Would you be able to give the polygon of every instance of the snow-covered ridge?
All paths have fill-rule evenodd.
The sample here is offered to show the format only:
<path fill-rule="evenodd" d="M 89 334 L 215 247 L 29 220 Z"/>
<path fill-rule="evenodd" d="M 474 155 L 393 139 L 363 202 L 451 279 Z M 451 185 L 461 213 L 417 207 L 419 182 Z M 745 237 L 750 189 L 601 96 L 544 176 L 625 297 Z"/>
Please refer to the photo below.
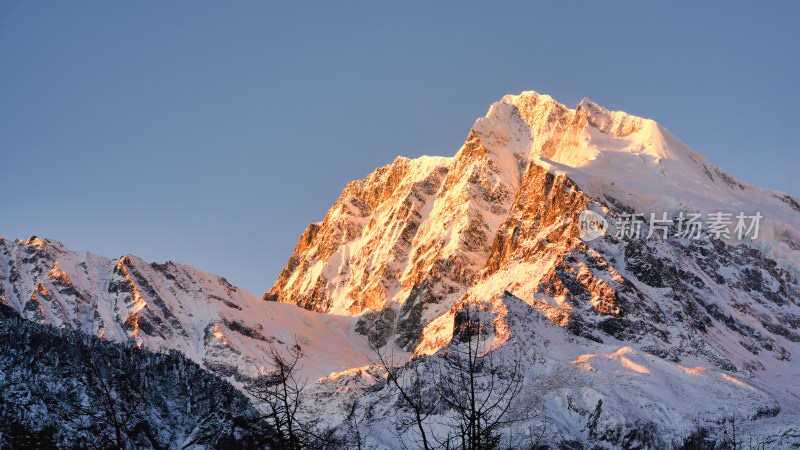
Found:
<path fill-rule="evenodd" d="M 304 374 L 313 380 L 329 373 L 365 363 L 368 349 L 365 340 L 354 332 L 355 318 L 318 314 L 288 305 L 268 303 L 228 283 L 224 278 L 208 274 L 196 268 L 174 263 L 150 264 L 130 254 L 114 260 L 84 252 L 72 252 L 57 240 L 34 238 L 14 241 L 0 238 L 0 302 L 10 306 L 31 320 L 120 342 L 133 341 L 155 351 L 177 350 L 218 375 L 240 381 L 263 370 L 265 350 L 271 344 L 292 343 L 296 335 L 314 362 L 306 365 Z"/>

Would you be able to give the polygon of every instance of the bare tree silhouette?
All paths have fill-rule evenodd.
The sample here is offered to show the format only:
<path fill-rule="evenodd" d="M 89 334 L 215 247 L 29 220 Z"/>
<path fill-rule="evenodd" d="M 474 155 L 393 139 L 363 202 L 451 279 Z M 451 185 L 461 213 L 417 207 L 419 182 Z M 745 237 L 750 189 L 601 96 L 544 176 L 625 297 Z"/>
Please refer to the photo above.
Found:
<path fill-rule="evenodd" d="M 336 443 L 330 434 L 319 430 L 317 419 L 310 419 L 303 415 L 303 393 L 307 382 L 299 377 L 300 361 L 305 355 L 297 339 L 283 351 L 271 343 L 266 358 L 271 370 L 257 377 L 244 388 L 254 398 L 263 414 L 259 419 L 265 421 L 270 425 L 270 437 L 277 448 L 296 450 L 310 448 L 319 448 Z"/>
<path fill-rule="evenodd" d="M 443 447 L 472 450 L 499 448 L 501 441 L 501 429 L 519 423 L 540 419 L 544 409 L 538 404 L 519 405 L 516 401 L 525 386 L 524 372 L 518 352 L 513 347 L 513 357 L 496 359 L 498 353 L 489 348 L 491 321 L 482 321 L 481 310 L 471 305 L 466 305 L 455 313 L 453 342 L 441 353 L 439 373 L 436 378 L 441 399 L 448 408 L 456 412 L 456 418 L 451 422 L 449 432 L 440 442 Z M 545 428 L 542 424 L 534 433 L 525 437 L 528 442 L 514 442 L 514 448 L 526 447 L 536 448 L 544 435 Z"/>
<path fill-rule="evenodd" d="M 515 448 L 537 448 L 543 439 L 546 429 L 543 419 L 544 409 L 538 400 L 532 404 L 522 405 L 517 400 L 525 385 L 524 371 L 519 353 L 512 346 L 512 356 L 507 358 L 496 356 L 495 349 L 489 348 L 489 323 L 482 322 L 479 309 L 471 305 L 464 305 L 455 313 L 453 342 L 434 356 L 422 358 L 400 365 L 395 362 L 392 354 L 373 345 L 373 351 L 377 356 L 377 364 L 385 370 L 388 384 L 397 391 L 402 404 L 410 410 L 412 416 L 397 414 L 401 430 L 412 430 L 412 441 L 421 449 L 491 449 L 500 447 L 503 429 L 517 423 L 537 423 L 531 432 L 520 435 L 511 444 Z M 434 429 L 429 419 L 434 414 L 446 415 L 448 411 L 455 413 L 442 434 L 441 427 Z M 509 440 L 514 435 L 509 432 Z"/>
<path fill-rule="evenodd" d="M 425 393 L 424 388 L 426 384 L 418 372 L 419 363 L 408 366 L 403 366 L 395 363 L 393 354 L 388 354 L 372 344 L 372 348 L 377 358 L 377 364 L 383 368 L 386 374 L 387 382 L 397 390 L 403 403 L 411 409 L 413 418 L 410 420 L 398 413 L 396 416 L 401 429 L 407 429 L 411 427 L 415 429 L 412 439 L 418 447 L 427 450 L 434 448 L 435 442 L 432 438 L 432 433 L 427 429 L 426 420 L 435 411 L 438 404 L 438 394 L 433 398 Z M 406 448 L 404 441 L 398 436 L 402 446 Z"/>

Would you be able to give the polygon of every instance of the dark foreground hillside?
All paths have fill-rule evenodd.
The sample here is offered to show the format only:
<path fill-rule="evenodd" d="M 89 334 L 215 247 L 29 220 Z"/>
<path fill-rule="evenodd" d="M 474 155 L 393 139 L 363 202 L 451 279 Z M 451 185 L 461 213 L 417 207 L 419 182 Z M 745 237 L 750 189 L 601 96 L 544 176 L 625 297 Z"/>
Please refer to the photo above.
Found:
<path fill-rule="evenodd" d="M 247 398 L 228 383 L 208 373 L 176 351 L 165 354 L 157 354 L 128 345 L 107 342 L 78 333 L 61 330 L 24 320 L 11 308 L 0 304 L 0 448 L 51 448 L 55 446 L 73 448 L 184 448 L 188 447 L 247 448 L 268 446 L 268 426 L 257 420 L 255 411 Z"/>

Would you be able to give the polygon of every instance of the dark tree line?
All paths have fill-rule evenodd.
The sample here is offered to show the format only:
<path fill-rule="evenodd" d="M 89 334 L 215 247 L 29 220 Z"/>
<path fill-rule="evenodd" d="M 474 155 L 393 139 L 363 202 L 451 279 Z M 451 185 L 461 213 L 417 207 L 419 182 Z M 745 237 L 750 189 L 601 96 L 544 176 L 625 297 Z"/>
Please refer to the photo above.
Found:
<path fill-rule="evenodd" d="M 751 432 L 747 434 L 741 430 L 745 419 L 736 415 L 732 415 L 715 424 L 701 425 L 699 419 L 695 419 L 695 427 L 693 431 L 683 433 L 682 437 L 672 443 L 672 450 L 759 450 L 793 448 L 797 447 L 796 438 L 789 435 L 775 436 L 755 435 Z"/>
<path fill-rule="evenodd" d="M 0 448 L 175 448 L 196 445 L 212 448 L 257 448 L 274 447 L 274 434 L 267 423 L 260 420 L 249 399 L 228 383 L 212 375 L 176 351 L 165 354 L 156 354 L 128 345 L 107 342 L 75 332 L 66 331 L 24 320 L 8 307 L 0 304 Z"/>

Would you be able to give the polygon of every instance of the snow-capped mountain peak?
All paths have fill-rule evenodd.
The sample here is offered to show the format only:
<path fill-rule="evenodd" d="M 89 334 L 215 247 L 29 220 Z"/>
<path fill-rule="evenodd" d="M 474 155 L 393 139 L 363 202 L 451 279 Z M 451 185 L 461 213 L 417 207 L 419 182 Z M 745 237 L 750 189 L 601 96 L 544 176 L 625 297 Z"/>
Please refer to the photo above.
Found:
<path fill-rule="evenodd" d="M 529 90 L 519 95 L 508 95 L 492 105 L 485 116 L 476 120 L 464 145 L 453 158 L 399 159 L 360 182 L 351 183 L 320 224 L 312 224 L 267 298 L 294 303 L 319 311 L 359 314 L 366 309 L 381 310 L 388 304 L 402 305 L 413 289 L 431 275 L 441 285 L 441 296 L 456 295 L 487 263 L 495 234 L 524 186 L 525 175 L 537 172 L 532 166 L 565 177 L 587 196 L 647 216 L 651 214 L 676 216 L 684 211 L 760 214 L 765 218 L 761 228 L 761 247 L 778 260 L 800 267 L 800 259 L 792 247 L 798 245 L 794 230 L 800 229 L 800 211 L 792 208 L 798 203 L 790 196 L 743 183 L 707 161 L 655 121 L 604 108 L 584 98 L 574 110 L 547 96 Z"/>
<path fill-rule="evenodd" d="M 358 330 L 379 346 L 398 346 L 419 358 L 437 354 L 453 341 L 459 318 L 468 307 L 484 311 L 495 350 L 525 343 L 526 351 L 545 356 L 544 367 L 531 369 L 532 378 L 562 380 L 566 370 L 581 380 L 576 386 L 548 391 L 550 412 L 562 420 L 564 436 L 586 433 L 587 441 L 607 440 L 617 446 L 622 435 L 646 422 L 662 428 L 666 422 L 688 428 L 687 410 L 701 410 L 719 420 L 726 405 L 735 404 L 750 415 L 771 416 L 781 409 L 790 424 L 800 411 L 800 401 L 784 396 L 791 386 L 773 380 L 800 379 L 796 360 L 800 339 L 800 205 L 792 196 L 741 182 L 691 149 L 655 121 L 607 109 L 584 98 L 573 110 L 547 96 L 530 91 L 504 97 L 477 120 L 456 155 L 425 165 L 422 160 L 401 159 L 348 186 L 321 223 L 309 225 L 291 258 L 265 299 L 296 304 L 315 311 L 359 315 Z M 657 383 L 684 383 L 692 389 L 718 392 L 731 400 L 697 406 L 691 396 L 678 395 L 688 408 L 671 403 L 658 412 L 644 411 L 634 404 L 639 397 L 619 395 L 618 383 L 646 384 L 640 398 L 648 399 Z M 714 236 L 706 223 L 694 237 L 676 220 L 690 216 L 731 219 L 729 233 Z M 593 240 L 581 238 L 581 214 L 587 210 L 602 216 L 609 226 Z M 758 232 L 739 239 L 733 231 L 735 216 L 762 218 Z M 641 217 L 635 236 L 619 227 L 624 218 Z M 592 417 L 602 409 L 610 414 L 602 426 Z M 589 423 L 578 432 L 574 421 Z M 543 356 L 531 356 L 533 368 Z M 665 220 L 658 229 L 652 217 Z M 569 406 L 578 397 L 583 407 Z"/>

